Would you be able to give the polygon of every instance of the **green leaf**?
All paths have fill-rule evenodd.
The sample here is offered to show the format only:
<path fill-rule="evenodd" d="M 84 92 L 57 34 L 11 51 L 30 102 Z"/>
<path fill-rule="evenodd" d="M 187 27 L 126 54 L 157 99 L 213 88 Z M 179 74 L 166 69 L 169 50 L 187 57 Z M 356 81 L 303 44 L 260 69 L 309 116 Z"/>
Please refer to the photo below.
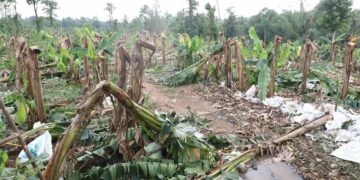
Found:
<path fill-rule="evenodd" d="M 154 178 L 157 174 L 157 170 L 156 172 L 155 167 L 152 162 L 151 165 L 148 165 L 148 175 L 150 178 Z"/>
<path fill-rule="evenodd" d="M 0 148 L 0 175 L 1 175 L 5 167 L 6 163 L 8 160 L 8 156 L 6 152 L 1 150 Z"/>
<path fill-rule="evenodd" d="M 219 137 L 215 135 L 209 135 L 208 137 L 207 135 L 206 141 L 210 144 L 214 146 L 215 148 L 220 149 L 230 146 L 230 144 L 227 140 L 222 137 Z"/>
<path fill-rule="evenodd" d="M 27 106 L 24 99 L 22 98 L 21 98 L 17 100 L 15 104 L 16 104 L 17 110 L 15 116 L 15 122 L 20 125 L 24 124 L 26 122 L 27 118 L 28 107 Z"/>
<path fill-rule="evenodd" d="M 159 136 L 159 143 L 162 144 L 168 139 L 172 132 L 172 126 L 167 123 L 164 123 L 161 128 L 161 130 Z"/>
<path fill-rule="evenodd" d="M 73 56 L 69 53 L 67 49 L 62 48 L 61 47 L 60 52 L 61 55 L 67 57 L 65 58 L 73 59 Z"/>
<path fill-rule="evenodd" d="M 98 50 L 99 49 L 108 49 L 112 47 L 114 47 L 114 46 L 116 42 L 120 37 L 122 33 L 119 31 L 120 32 L 116 32 L 115 34 L 110 37 L 109 36 L 105 36 L 103 40 L 100 42 Z"/>
<path fill-rule="evenodd" d="M 56 69 L 61 72 L 65 72 L 66 71 L 66 67 L 64 63 L 62 58 L 59 58 L 59 60 L 57 64 Z"/>
<path fill-rule="evenodd" d="M 88 49 L 81 47 L 73 47 L 75 48 L 71 48 L 70 51 L 71 53 L 76 54 L 76 56 L 80 59 L 82 59 L 87 55 Z"/>
<path fill-rule="evenodd" d="M 267 60 L 262 60 L 260 61 L 259 62 L 259 69 L 258 84 L 259 92 L 258 96 L 261 101 L 265 100 L 268 90 L 268 86 L 270 82 L 270 71 L 271 71 L 267 64 Z"/>
<path fill-rule="evenodd" d="M 140 169 L 144 177 L 149 177 L 149 175 L 148 164 L 150 166 L 152 166 L 147 163 L 143 162 L 138 162 L 138 164 L 140 167 Z"/>
<path fill-rule="evenodd" d="M 97 56 L 94 48 L 94 45 L 92 41 L 89 41 L 88 44 L 88 48 L 87 57 L 88 57 L 93 60 L 97 60 L 96 59 Z"/>
<path fill-rule="evenodd" d="M 256 41 L 260 41 L 260 39 L 257 34 L 255 29 L 252 25 L 252 27 L 250 27 L 248 33 L 249 31 L 249 35 L 252 40 Z"/>
<path fill-rule="evenodd" d="M 161 145 L 155 142 L 154 142 L 152 143 L 151 143 L 144 147 L 145 152 L 149 154 L 155 153 L 156 152 L 160 150 L 161 150 Z"/>

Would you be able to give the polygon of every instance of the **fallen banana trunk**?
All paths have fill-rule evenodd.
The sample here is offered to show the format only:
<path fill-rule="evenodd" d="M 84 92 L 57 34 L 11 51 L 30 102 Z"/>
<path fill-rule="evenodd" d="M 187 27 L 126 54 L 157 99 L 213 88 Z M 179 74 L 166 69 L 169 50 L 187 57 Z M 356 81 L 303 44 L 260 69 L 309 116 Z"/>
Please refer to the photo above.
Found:
<path fill-rule="evenodd" d="M 55 127 L 55 124 L 51 123 L 47 124 L 46 124 L 34 129 L 28 131 L 21 134 L 14 133 L 9 136 L 5 138 L 0 141 L 0 147 L 1 147 L 5 144 L 14 140 L 18 138 L 18 136 L 21 136 L 24 140 L 25 141 L 29 139 L 29 138 L 33 138 L 38 136 L 42 134 L 47 130 L 49 130 Z"/>
<path fill-rule="evenodd" d="M 177 73 L 167 78 L 159 80 L 159 83 L 164 85 L 174 87 L 186 84 L 188 84 L 196 82 L 197 78 L 198 75 L 202 67 L 208 60 L 209 59 L 204 59 L 200 61 Z"/>
<path fill-rule="evenodd" d="M 310 68 L 311 73 L 312 73 L 316 76 L 322 81 L 323 81 L 327 82 L 329 79 L 334 80 L 338 79 L 337 78 L 336 74 L 332 72 L 327 72 L 325 73 L 313 68 Z M 352 85 L 354 84 L 349 84 L 349 90 L 355 92 L 359 93 L 360 91 L 360 87 L 358 86 Z"/>
<path fill-rule="evenodd" d="M 56 146 L 53 155 L 49 161 L 44 173 L 45 177 L 50 180 L 58 179 L 62 173 L 62 166 L 68 154 L 70 149 L 76 140 L 86 127 L 90 120 L 91 113 L 93 109 L 103 97 L 106 94 L 114 96 L 120 104 L 135 116 L 140 126 L 146 133 L 149 136 L 155 141 L 157 136 L 160 138 L 159 143 L 162 144 L 167 140 L 174 136 L 174 134 L 171 135 L 167 133 L 174 129 L 168 121 L 160 119 L 153 113 L 144 108 L 132 101 L 130 97 L 120 88 L 114 84 L 106 81 L 101 81 L 95 88 L 89 97 L 78 107 L 76 116 L 72 120 L 72 122 L 65 132 L 60 142 Z M 176 152 L 182 152 L 186 145 L 200 150 L 195 152 L 209 152 L 208 146 L 199 141 L 196 140 L 190 136 L 186 136 L 175 140 L 179 146 L 173 146 L 176 150 Z"/>
<path fill-rule="evenodd" d="M 272 141 L 267 142 L 259 144 L 256 147 L 246 151 L 227 162 L 222 165 L 222 167 L 216 170 L 209 175 L 209 177 L 211 177 L 215 179 L 219 179 L 223 173 L 232 172 L 236 171 L 236 168 L 238 164 L 242 163 L 246 163 L 253 159 L 257 156 L 261 154 L 262 154 L 264 148 L 270 147 L 271 146 L 278 145 L 289 140 L 304 134 L 305 133 L 322 126 L 328 121 L 332 119 L 332 115 L 328 114 L 325 115 L 315 120 L 284 135 Z"/>
<path fill-rule="evenodd" d="M 132 101 L 128 95 L 121 89 L 115 85 L 106 81 L 102 81 L 97 85 L 95 89 L 91 94 L 89 98 L 87 98 L 77 110 L 78 114 L 74 117 L 71 124 L 65 133 L 61 140 L 56 146 L 53 155 L 49 161 L 44 173 L 46 178 L 52 180 L 59 179 L 61 166 L 65 159 L 68 154 L 69 150 L 79 133 L 83 131 L 85 127 L 84 125 L 86 121 L 89 121 L 89 117 L 91 114 L 92 109 L 96 106 L 97 102 L 107 93 L 111 94 L 116 97 L 119 102 L 130 111 L 134 114 L 141 119 L 147 119 L 150 123 L 146 124 L 152 129 L 160 129 L 161 125 L 159 121 L 156 120 L 156 116 L 152 113 L 148 111 Z"/>
<path fill-rule="evenodd" d="M 5 77 L 0 79 L 0 83 L 8 82 L 10 79 L 10 77 Z"/>

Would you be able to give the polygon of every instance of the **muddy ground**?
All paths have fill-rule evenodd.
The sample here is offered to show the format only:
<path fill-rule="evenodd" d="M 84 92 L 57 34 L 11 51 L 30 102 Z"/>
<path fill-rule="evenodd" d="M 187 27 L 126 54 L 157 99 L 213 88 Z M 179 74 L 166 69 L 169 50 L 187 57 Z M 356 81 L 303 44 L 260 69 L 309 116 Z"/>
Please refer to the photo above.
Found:
<path fill-rule="evenodd" d="M 150 101 L 157 110 L 164 111 L 177 111 L 177 113 L 185 115 L 191 111 L 207 118 L 210 122 L 208 126 L 202 132 L 206 134 L 210 133 L 219 135 L 224 137 L 232 142 L 232 148 L 238 150 L 260 142 L 274 139 L 299 126 L 289 122 L 287 115 L 281 113 L 280 109 L 270 108 L 260 104 L 255 104 L 242 99 L 237 99 L 233 97 L 235 90 L 231 90 L 221 87 L 216 84 L 205 85 L 201 83 L 173 88 L 158 85 L 151 79 L 147 76 L 144 85 L 144 90 L 145 94 L 149 94 Z M 280 147 L 274 147 L 274 152 L 270 152 L 265 156 L 271 156 L 273 161 L 282 161 L 294 167 L 297 173 L 305 179 L 360 179 L 360 165 L 355 163 L 342 160 L 331 156 L 330 153 L 339 147 L 332 138 L 324 134 L 325 126 L 288 142 Z M 291 97 L 298 98 L 295 94 L 286 94 L 287 97 Z"/>

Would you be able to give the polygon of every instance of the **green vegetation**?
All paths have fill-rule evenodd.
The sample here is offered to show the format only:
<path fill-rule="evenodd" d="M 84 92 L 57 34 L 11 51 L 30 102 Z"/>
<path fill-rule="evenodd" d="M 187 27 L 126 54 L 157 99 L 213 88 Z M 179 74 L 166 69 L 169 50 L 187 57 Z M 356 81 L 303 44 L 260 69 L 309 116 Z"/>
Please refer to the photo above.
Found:
<path fill-rule="evenodd" d="M 315 9 L 306 11 L 301 0 L 298 11 L 277 11 L 265 8 L 253 16 L 239 17 L 235 9 L 229 8 L 224 20 L 217 16 L 219 4 L 207 3 L 204 7 L 196 0 L 187 0 L 187 8 L 174 15 L 166 13 L 162 14 L 157 4 L 153 7 L 146 5 L 140 8 L 137 16 L 118 20 L 116 16 L 116 6 L 108 1 L 102 10 L 108 14 L 108 21 L 104 22 L 95 18 L 67 18 L 61 19 L 57 17 L 60 1 L 52 0 L 25 0 L 35 17 L 23 18 L 16 8 L 17 0 L 0 0 L 0 97 L 4 102 L 4 109 L 0 115 L 0 176 L 16 179 L 35 179 L 43 175 L 50 179 L 185 179 L 200 179 L 239 178 L 237 170 L 239 164 L 249 162 L 266 150 L 278 145 L 263 136 L 231 129 L 235 126 L 240 126 L 241 119 L 249 114 L 252 119 L 244 125 L 252 133 L 252 123 L 263 132 L 270 130 L 274 137 L 294 127 L 290 123 L 266 126 L 285 114 L 258 104 L 254 110 L 251 103 L 264 103 L 277 92 L 285 97 L 294 96 L 303 102 L 327 102 L 355 109 L 360 107 L 359 69 L 360 51 L 357 38 L 360 33 L 360 10 L 352 9 L 353 0 L 321 0 Z M 152 92 L 143 92 L 154 76 L 158 84 L 173 88 L 187 84 L 204 83 L 198 88 L 207 93 L 203 98 L 214 99 L 204 116 L 211 115 L 210 123 L 189 110 L 190 116 L 179 115 L 174 112 L 158 112 L 158 108 L 151 100 Z M 20 162 L 17 156 L 24 146 L 48 130 L 51 136 L 54 153 L 49 160 L 43 155 L 38 155 L 31 150 L 32 159 L 24 163 Z M 233 139 L 242 138 L 237 144 L 215 134 L 210 124 L 220 120 L 228 123 L 223 133 L 239 133 Z M 180 100 L 193 98 L 192 89 L 187 86 L 179 90 L 189 98 L 172 96 L 170 101 L 164 100 L 164 107 L 170 108 Z M 240 155 L 225 161 L 230 151 L 241 151 Z M 294 138 L 305 131 L 295 136 L 280 138 L 279 143 Z M 32 128 L 39 120 L 44 124 L 37 128 Z M 263 115 L 267 122 L 263 123 L 258 121 Z M 255 91 L 249 95 L 245 92 L 251 88 Z M 315 123 L 317 129 L 326 122 Z M 218 98 L 213 89 L 221 91 Z M 202 107 L 201 102 L 191 102 Z M 224 121 L 222 117 L 232 117 Z M 161 94 L 155 97 L 163 98 Z M 270 109 L 270 115 L 265 113 Z"/>

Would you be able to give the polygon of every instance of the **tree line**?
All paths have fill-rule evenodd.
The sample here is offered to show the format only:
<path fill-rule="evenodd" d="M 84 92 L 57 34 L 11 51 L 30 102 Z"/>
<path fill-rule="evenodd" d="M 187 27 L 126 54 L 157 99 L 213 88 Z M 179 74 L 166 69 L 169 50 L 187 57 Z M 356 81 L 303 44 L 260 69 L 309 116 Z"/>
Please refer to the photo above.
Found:
<path fill-rule="evenodd" d="M 299 3 L 299 10 L 295 11 L 284 11 L 279 13 L 274 10 L 266 8 L 262 9 L 258 14 L 248 17 L 237 16 L 233 8 L 227 9 L 228 16 L 221 20 L 216 16 L 217 10 L 215 5 L 208 3 L 204 7 L 200 7 L 197 0 L 187 0 L 188 4 L 186 9 L 181 10 L 174 15 L 167 13 L 161 15 L 157 6 L 152 7 L 145 5 L 139 9 L 139 15 L 130 20 L 126 15 L 120 19 L 113 18 L 116 14 L 116 7 L 111 3 L 106 3 L 104 9 L 108 14 L 109 19 L 106 23 L 96 18 L 71 18 L 57 19 L 56 11 L 58 7 L 56 0 L 25 0 L 34 12 L 34 16 L 29 18 L 21 18 L 21 14 L 16 10 L 16 0 L 0 0 L 0 10 L 1 14 L 0 25 L 0 31 L 4 33 L 10 33 L 12 34 L 34 29 L 38 31 L 45 28 L 64 29 L 83 26 L 87 24 L 101 30 L 131 32 L 145 31 L 160 34 L 160 32 L 185 33 L 191 37 L 198 36 L 211 40 L 215 40 L 220 32 L 223 32 L 226 38 L 245 35 L 250 27 L 255 27 L 261 39 L 265 42 L 272 41 L 276 35 L 280 35 L 286 40 L 301 40 L 309 39 L 320 40 L 325 37 L 330 38 L 335 32 L 340 34 L 345 33 L 349 35 L 355 35 L 360 33 L 360 9 L 352 9 L 353 0 L 321 0 L 317 6 L 312 10 L 306 11 L 302 2 Z M 47 17 L 38 17 L 38 10 L 39 3 L 43 4 L 43 10 Z M 202 8 L 206 10 L 205 14 L 198 11 Z"/>

